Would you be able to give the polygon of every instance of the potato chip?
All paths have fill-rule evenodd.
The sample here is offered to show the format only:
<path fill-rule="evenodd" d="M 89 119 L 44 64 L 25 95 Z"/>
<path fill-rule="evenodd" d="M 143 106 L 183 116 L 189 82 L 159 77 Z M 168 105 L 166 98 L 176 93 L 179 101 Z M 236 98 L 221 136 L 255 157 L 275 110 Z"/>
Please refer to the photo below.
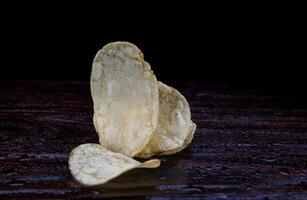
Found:
<path fill-rule="evenodd" d="M 160 160 L 158 159 L 152 159 L 147 161 L 146 161 L 142 163 L 140 163 L 142 164 L 137 167 L 139 168 L 156 168 L 160 166 Z"/>
<path fill-rule="evenodd" d="M 112 151 L 122 153 L 128 156 L 133 157 L 141 151 L 148 143 L 157 125 L 159 104 L 158 97 L 158 84 L 155 76 L 151 70 L 150 65 L 144 61 L 142 52 L 133 44 L 126 42 L 116 42 L 108 44 L 101 49 L 94 58 L 91 76 L 91 92 L 94 104 L 94 124 L 99 136 L 100 143 L 106 148 Z"/>
<path fill-rule="evenodd" d="M 82 184 L 90 186 L 102 184 L 120 175 L 129 170 L 136 168 L 152 168 L 160 166 L 160 161 L 156 159 L 147 161 L 143 163 L 137 161 L 120 153 L 115 153 L 107 150 L 102 146 L 98 144 L 89 144 L 83 144 L 79 146 L 72 150 L 69 156 L 69 168 L 71 173 L 76 180 Z"/>
<path fill-rule="evenodd" d="M 158 82 L 159 94 L 159 106 L 158 125 L 149 143 L 137 157 L 146 158 L 150 157 L 156 154 L 162 154 L 166 155 L 175 153 L 180 151 L 186 147 L 191 141 L 193 137 L 195 130 L 196 126 L 191 120 L 191 114 L 189 105 L 184 96 L 180 94 L 177 90 L 162 83 L 163 82 Z"/>
<path fill-rule="evenodd" d="M 184 141 L 184 144 L 181 146 L 177 148 L 175 148 L 171 150 L 167 150 L 160 153 L 159 155 L 169 155 L 174 154 L 181 151 L 187 147 L 192 141 L 196 128 L 196 124 L 192 122 L 190 128 L 189 133 Z"/>

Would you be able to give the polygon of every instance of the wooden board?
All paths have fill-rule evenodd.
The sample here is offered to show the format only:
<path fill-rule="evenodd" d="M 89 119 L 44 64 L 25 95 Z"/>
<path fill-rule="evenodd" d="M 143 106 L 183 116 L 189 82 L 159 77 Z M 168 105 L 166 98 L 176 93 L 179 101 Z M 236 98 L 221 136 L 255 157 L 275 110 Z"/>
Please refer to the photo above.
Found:
<path fill-rule="evenodd" d="M 162 161 L 161 167 L 156 169 L 136 169 L 100 187 L 92 188 L 83 187 L 73 180 L 67 168 L 67 157 L 70 150 L 82 143 L 93 142 L 97 143 L 98 139 L 92 123 L 92 104 L 88 82 L 24 81 L 15 82 L 3 80 L 0 84 L 0 200 L 17 198 L 28 199 L 82 199 L 106 197 L 128 197 L 132 199 L 146 197 L 156 199 L 180 198 L 237 199 L 307 199 L 307 101 L 304 97 L 273 94 L 244 87 L 213 84 L 185 83 L 169 84 L 175 87 L 186 96 L 191 105 L 192 117 L 197 126 L 195 137 L 191 145 L 184 151 L 175 155 L 159 157 Z"/>

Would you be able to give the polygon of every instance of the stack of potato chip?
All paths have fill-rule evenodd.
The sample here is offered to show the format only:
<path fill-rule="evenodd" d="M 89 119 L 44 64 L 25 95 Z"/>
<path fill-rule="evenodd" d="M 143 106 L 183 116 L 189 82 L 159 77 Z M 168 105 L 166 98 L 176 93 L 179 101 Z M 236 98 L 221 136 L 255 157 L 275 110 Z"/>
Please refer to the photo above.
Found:
<path fill-rule="evenodd" d="M 196 127 L 196 126 L 191 120 L 191 114 L 189 105 L 184 96 L 180 94 L 177 90 L 158 81 L 157 80 L 149 64 L 144 60 L 142 52 L 133 44 L 126 42 L 115 42 L 105 45 L 96 55 L 93 62 L 91 78 L 91 90 L 94 106 L 94 113 L 93 120 L 95 128 L 99 136 L 99 140 L 100 144 L 83 144 L 75 148 L 71 153 L 69 157 L 69 169 L 76 180 L 85 185 L 93 185 L 102 184 L 133 168 L 152 168 L 160 166 L 160 160 L 154 159 L 141 163 L 133 159 L 133 157 L 144 158 L 149 158 L 155 155 L 169 155 L 181 151 L 191 143 Z"/>

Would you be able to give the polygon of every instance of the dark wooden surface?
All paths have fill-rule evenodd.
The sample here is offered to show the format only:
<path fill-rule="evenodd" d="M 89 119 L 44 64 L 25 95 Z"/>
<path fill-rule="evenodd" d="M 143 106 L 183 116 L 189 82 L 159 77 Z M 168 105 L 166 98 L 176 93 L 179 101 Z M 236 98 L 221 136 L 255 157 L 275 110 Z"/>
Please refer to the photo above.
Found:
<path fill-rule="evenodd" d="M 161 167 L 156 169 L 139 169 L 133 170 L 100 187 L 92 188 L 83 187 L 73 180 L 67 168 L 67 157 L 70 150 L 82 143 L 93 142 L 97 143 L 98 139 L 94 130 L 92 122 L 92 104 L 90 96 L 88 83 L 82 82 L 19 82 L 1 81 L 0 86 L 0 200 L 18 198 L 25 199 L 81 199 L 106 197 L 121 197 L 157 199 L 179 198 L 238 199 L 307 199 L 307 102 L 305 98 L 297 96 L 274 95 L 267 92 L 234 86 L 192 83 L 182 83 L 172 84 L 186 96 L 191 105 L 193 121 L 197 124 L 197 130 L 192 144 L 182 152 L 175 155 L 159 157 L 162 161 Z"/>

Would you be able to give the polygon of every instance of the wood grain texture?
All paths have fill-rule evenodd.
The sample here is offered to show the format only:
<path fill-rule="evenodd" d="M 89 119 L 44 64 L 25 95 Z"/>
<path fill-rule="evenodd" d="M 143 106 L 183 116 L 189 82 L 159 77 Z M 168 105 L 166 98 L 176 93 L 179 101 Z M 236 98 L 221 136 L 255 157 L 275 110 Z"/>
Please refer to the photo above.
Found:
<path fill-rule="evenodd" d="M 156 169 L 135 169 L 102 186 L 93 188 L 82 186 L 75 182 L 68 171 L 67 164 L 68 153 L 75 147 L 83 143 L 92 142 L 97 143 L 98 139 L 92 123 L 92 103 L 89 90 L 89 84 L 84 82 L 47 82 L 35 81 L 19 82 L 1 81 L 0 86 L 0 199 L 80 199 L 111 198 L 115 197 L 165 199 L 247 199 L 307 199 L 307 102 L 305 97 L 279 95 L 237 86 L 191 83 L 183 83 L 171 84 L 185 95 L 191 106 L 193 121 L 198 125 L 193 143 L 186 149 L 175 155 L 157 157 L 163 161 L 161 167 Z"/>

